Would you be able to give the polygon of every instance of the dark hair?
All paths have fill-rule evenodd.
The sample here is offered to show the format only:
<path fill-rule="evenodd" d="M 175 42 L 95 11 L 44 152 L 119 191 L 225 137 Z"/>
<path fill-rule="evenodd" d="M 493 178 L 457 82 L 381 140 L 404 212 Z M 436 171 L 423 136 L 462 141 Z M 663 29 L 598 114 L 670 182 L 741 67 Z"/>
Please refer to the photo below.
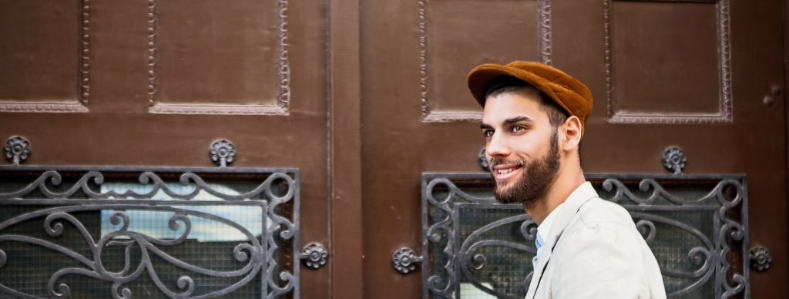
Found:
<path fill-rule="evenodd" d="M 540 106 L 548 115 L 549 121 L 555 132 L 561 124 L 563 124 L 570 117 L 569 113 L 560 106 L 555 101 L 542 91 L 527 82 L 511 76 L 502 76 L 489 80 L 484 87 L 483 97 L 485 101 L 491 96 L 496 96 L 501 94 L 510 92 L 517 93 L 528 93 L 530 90 L 537 93 Z M 578 152 L 579 165 L 581 160 L 580 151 L 583 142 L 579 142 L 577 151 Z"/>
<path fill-rule="evenodd" d="M 527 90 L 531 89 L 537 93 L 540 106 L 548 115 L 550 123 L 555 130 L 569 118 L 569 113 L 560 106 L 551 98 L 546 94 L 532 85 L 520 79 L 510 76 L 501 76 L 492 79 L 487 82 L 484 87 L 483 97 L 486 101 L 489 97 L 511 92 L 516 93 L 523 93 Z"/>

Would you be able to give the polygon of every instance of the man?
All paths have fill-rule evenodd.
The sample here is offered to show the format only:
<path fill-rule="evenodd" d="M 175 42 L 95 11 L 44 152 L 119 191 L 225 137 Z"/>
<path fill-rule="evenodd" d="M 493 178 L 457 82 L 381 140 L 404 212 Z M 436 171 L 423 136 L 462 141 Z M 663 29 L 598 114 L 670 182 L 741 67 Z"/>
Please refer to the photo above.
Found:
<path fill-rule="evenodd" d="M 537 255 L 533 261 L 534 271 L 526 298 L 666 298 L 659 267 L 653 254 L 640 234 L 627 211 L 619 205 L 600 199 L 590 183 L 586 181 L 580 165 L 579 147 L 584 131 L 584 126 L 592 110 L 592 95 L 585 85 L 557 69 L 540 63 L 515 61 L 506 65 L 484 64 L 473 69 L 468 75 L 468 86 L 473 96 L 484 108 L 481 129 L 486 141 L 486 153 L 490 169 L 496 181 L 495 196 L 502 203 L 522 203 L 526 213 L 538 224 L 537 243 Z"/>

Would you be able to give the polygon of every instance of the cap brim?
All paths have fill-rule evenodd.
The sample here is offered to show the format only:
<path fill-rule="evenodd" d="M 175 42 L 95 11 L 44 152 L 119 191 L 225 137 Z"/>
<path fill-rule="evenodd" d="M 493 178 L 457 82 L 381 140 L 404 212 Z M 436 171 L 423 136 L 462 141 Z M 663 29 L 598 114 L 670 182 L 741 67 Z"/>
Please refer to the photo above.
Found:
<path fill-rule="evenodd" d="M 492 79 L 503 76 L 507 76 L 520 77 L 515 75 L 508 69 L 501 65 L 493 64 L 483 64 L 473 69 L 469 74 L 467 80 L 468 87 L 472 95 L 481 106 L 484 106 L 485 101 L 484 94 L 485 85 Z"/>

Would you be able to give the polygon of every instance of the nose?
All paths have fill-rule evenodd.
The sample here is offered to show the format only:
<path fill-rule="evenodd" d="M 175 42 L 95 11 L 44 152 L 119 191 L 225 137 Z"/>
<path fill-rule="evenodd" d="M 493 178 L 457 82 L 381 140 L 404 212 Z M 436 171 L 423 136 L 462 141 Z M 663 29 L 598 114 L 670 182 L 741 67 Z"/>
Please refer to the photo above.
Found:
<path fill-rule="evenodd" d="M 505 157 L 509 155 L 510 151 L 509 147 L 505 138 L 499 134 L 494 133 L 490 140 L 486 146 L 486 154 L 490 157 Z"/>

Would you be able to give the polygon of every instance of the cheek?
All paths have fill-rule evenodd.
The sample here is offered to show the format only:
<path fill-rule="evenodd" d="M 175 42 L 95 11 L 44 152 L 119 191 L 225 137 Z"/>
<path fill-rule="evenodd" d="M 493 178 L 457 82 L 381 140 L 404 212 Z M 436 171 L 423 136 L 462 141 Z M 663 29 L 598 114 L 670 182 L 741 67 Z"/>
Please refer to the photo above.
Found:
<path fill-rule="evenodd" d="M 511 147 L 513 151 L 516 151 L 522 153 L 533 154 L 538 146 L 535 144 L 534 140 L 524 138 L 522 139 L 521 139 L 511 143 Z"/>
<path fill-rule="evenodd" d="M 522 138 L 518 140 L 511 143 L 511 149 L 516 152 L 530 156 L 537 156 L 547 151 L 550 145 L 550 140 L 545 139 L 543 140 L 534 136 L 530 136 L 527 138 Z"/>

